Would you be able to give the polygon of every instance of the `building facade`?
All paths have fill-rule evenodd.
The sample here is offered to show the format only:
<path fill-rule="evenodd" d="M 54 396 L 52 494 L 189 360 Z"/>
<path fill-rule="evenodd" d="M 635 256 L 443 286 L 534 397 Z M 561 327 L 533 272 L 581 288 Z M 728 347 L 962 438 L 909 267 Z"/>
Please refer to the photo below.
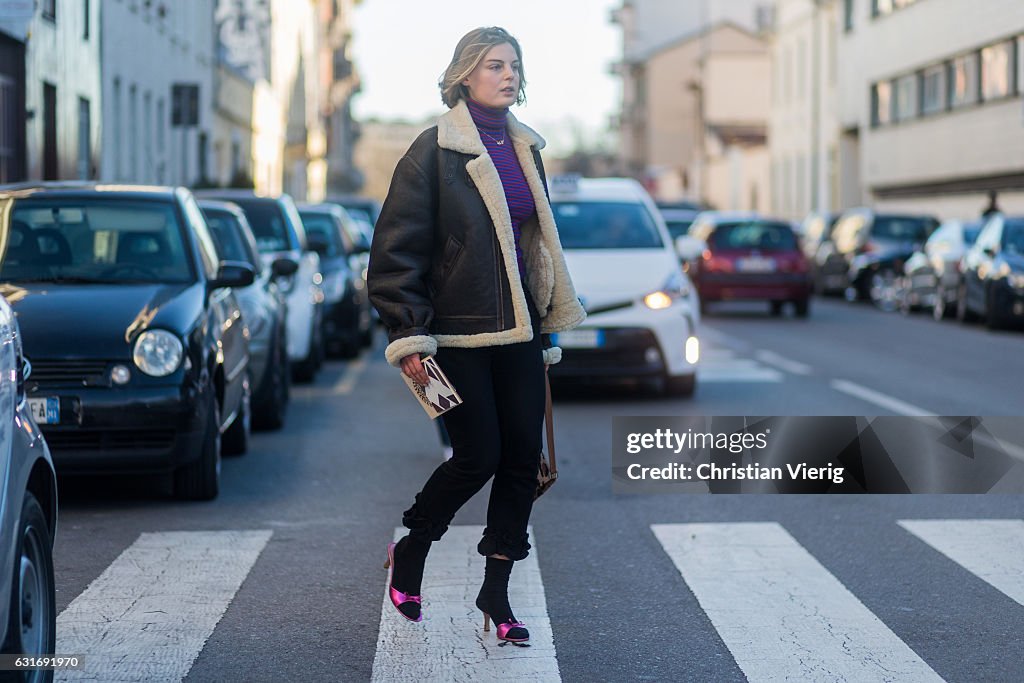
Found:
<path fill-rule="evenodd" d="M 864 201 L 884 208 L 934 213 L 942 217 L 974 217 L 987 205 L 987 193 L 997 191 L 1002 209 L 1024 214 L 1024 5 L 1018 0 L 986 0 L 983 10 L 958 0 L 842 0 L 839 45 L 839 112 L 841 131 L 841 165 L 857 168 Z"/>
<path fill-rule="evenodd" d="M 812 210 L 826 212 L 861 203 L 860 187 L 854 176 L 840 174 L 840 127 L 838 111 L 838 52 L 840 3 L 830 0 L 777 0 L 775 29 L 771 39 L 772 90 L 769 132 L 773 194 L 771 204 L 772 214 L 798 220 Z M 844 186 L 841 181 L 852 178 L 852 182 Z"/>
<path fill-rule="evenodd" d="M 23 54 L 21 64 L 5 61 L 5 75 L 0 75 L 1 108 L 7 112 L 0 124 L 0 156 L 10 159 L 0 171 L 7 181 L 24 180 L 90 179 L 97 177 L 100 145 L 101 98 L 100 77 L 99 3 L 67 0 L 47 0 L 36 3 L 23 37 L 23 50 L 10 35 L 5 39 L 7 56 L 16 59 Z M 16 98 L 23 97 L 23 114 L 12 110 L 5 101 L 8 96 Z M 18 76 L 10 76 L 19 69 L 23 70 L 21 89 L 19 94 Z"/>
<path fill-rule="evenodd" d="M 215 95 L 214 80 L 215 67 L 214 0 L 195 0 L 185 3 L 149 2 L 138 0 L 104 0 L 101 13 L 102 52 L 103 129 L 100 179 L 111 182 L 187 185 L 210 184 L 213 176 L 211 144 Z"/>

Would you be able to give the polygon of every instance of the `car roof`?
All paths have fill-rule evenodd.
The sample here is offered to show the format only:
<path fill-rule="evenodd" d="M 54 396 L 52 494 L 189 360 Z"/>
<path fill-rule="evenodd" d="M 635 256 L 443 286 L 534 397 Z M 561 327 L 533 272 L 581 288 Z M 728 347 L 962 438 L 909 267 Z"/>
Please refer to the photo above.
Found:
<path fill-rule="evenodd" d="M 643 202 L 647 194 L 641 184 L 632 178 L 578 178 L 569 176 L 553 177 L 549 187 L 552 200 L 571 201 L 606 201 Z"/>
<path fill-rule="evenodd" d="M 758 219 L 759 220 L 775 220 L 763 216 L 755 212 L 731 211 L 702 211 L 695 217 L 694 222 L 717 224 L 727 222 Z M 778 221 L 782 223 L 787 221 Z"/>
<path fill-rule="evenodd" d="M 224 200 L 218 200 L 206 198 L 197 198 L 197 202 L 201 209 L 209 209 L 227 211 L 244 215 L 244 211 L 238 205 L 233 202 Z"/>
<path fill-rule="evenodd" d="M 210 189 L 195 190 L 193 193 L 197 199 L 218 199 L 228 201 L 249 201 L 256 200 L 268 202 L 277 202 L 285 198 L 287 194 L 273 195 L 266 195 L 257 193 L 253 190 L 232 188 L 212 188 Z"/>
<path fill-rule="evenodd" d="M 0 186 L 0 196 L 14 197 L 51 196 L 82 197 L 100 195 L 118 196 L 131 195 L 150 198 L 172 199 L 185 188 L 170 186 L 158 186 L 127 184 L 101 183 L 93 181 L 46 181 L 42 182 L 26 182 Z"/>

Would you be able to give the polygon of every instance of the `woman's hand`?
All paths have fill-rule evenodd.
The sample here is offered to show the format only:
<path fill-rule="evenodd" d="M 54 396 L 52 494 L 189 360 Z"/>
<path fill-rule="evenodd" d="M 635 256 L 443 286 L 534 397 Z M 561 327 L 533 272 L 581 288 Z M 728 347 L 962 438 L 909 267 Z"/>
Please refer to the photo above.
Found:
<path fill-rule="evenodd" d="M 403 374 L 404 374 L 418 384 L 424 386 L 429 383 L 429 379 L 423 367 L 418 352 L 404 357 L 400 362 Z"/>

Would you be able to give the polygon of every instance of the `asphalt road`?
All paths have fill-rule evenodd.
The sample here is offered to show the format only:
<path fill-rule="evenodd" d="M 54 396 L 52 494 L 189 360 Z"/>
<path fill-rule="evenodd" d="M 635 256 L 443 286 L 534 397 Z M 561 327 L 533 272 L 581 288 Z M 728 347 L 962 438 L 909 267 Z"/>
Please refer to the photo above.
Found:
<path fill-rule="evenodd" d="M 429 623 L 447 639 L 421 661 L 399 663 L 426 678 L 473 680 L 502 656 L 505 676 L 530 656 L 568 681 L 611 680 L 743 681 L 771 679 L 769 664 L 777 660 L 803 680 L 1024 681 L 1024 526 L 1024 499 L 1013 495 L 907 496 L 613 495 L 611 488 L 611 417 L 626 415 L 879 415 L 922 412 L 944 415 L 1024 415 L 1022 332 L 998 333 L 827 300 L 817 301 L 809 320 L 770 317 L 759 307 L 737 305 L 714 309 L 704 322 L 704 370 L 694 399 L 666 399 L 627 387 L 601 390 L 561 388 L 555 393 L 560 480 L 534 509 L 532 538 L 554 650 L 483 647 L 456 623 Z M 190 681 L 385 680 L 404 645 L 378 636 L 395 628 L 414 645 L 422 632 L 381 607 L 385 588 L 384 549 L 418 488 L 442 458 L 434 429 L 384 358 L 379 347 L 356 362 L 330 364 L 313 386 L 295 388 L 287 426 L 282 432 L 257 435 L 249 455 L 224 460 L 223 493 L 210 504 L 180 503 L 166 497 L 159 481 L 132 479 L 62 481 L 60 524 L 55 552 L 59 614 L 89 591 L 100 591 L 104 573 L 128 563 L 138 570 L 141 594 L 174 574 L 179 553 L 162 547 L 150 566 L 133 554 L 142 534 L 257 530 L 270 533 L 225 596 L 202 584 L 152 597 L 152 612 L 169 613 L 187 604 L 179 631 L 199 640 L 191 653 L 179 636 L 138 680 L 186 679 Z M 1011 520 L 984 549 L 1000 555 L 987 570 L 908 531 L 906 520 Z M 93 616 L 79 601 L 88 631 L 104 632 L 115 622 L 123 639 L 101 638 L 84 655 L 121 661 L 146 657 L 137 646 L 146 635 L 131 606 Z M 671 544 L 696 542 L 715 530 L 782 539 L 769 550 L 736 539 L 734 547 L 676 553 Z M 457 514 L 455 526 L 483 525 L 486 489 Z M 779 597 L 788 575 L 813 588 L 794 612 L 792 591 Z M 942 527 L 942 535 L 969 545 L 979 538 L 976 525 L 963 532 Z M 197 627 L 205 605 L 224 600 L 207 633 Z M 479 646 L 483 659 L 470 661 L 454 656 L 463 640 Z M 203 576 L 209 566 L 201 556 L 187 565 Z M 239 562 L 229 541 L 223 565 Z M 763 589 L 751 590 L 747 581 L 767 576 Z M 786 660 L 789 647 L 797 647 L 800 656 Z"/>

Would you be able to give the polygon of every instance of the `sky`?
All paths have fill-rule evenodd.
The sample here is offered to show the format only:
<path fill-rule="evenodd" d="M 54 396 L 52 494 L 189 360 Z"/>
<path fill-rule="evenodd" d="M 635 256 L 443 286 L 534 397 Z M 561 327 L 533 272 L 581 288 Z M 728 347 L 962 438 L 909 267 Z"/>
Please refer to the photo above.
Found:
<path fill-rule="evenodd" d="M 352 101 L 356 119 L 380 118 L 419 121 L 445 112 L 436 83 L 451 59 L 457 41 L 472 28 L 495 25 L 503 27 L 519 40 L 523 53 L 528 103 L 511 108 L 516 117 L 540 133 L 555 154 L 572 150 L 575 128 L 579 128 L 588 144 L 607 142 L 607 119 L 617 111 L 620 94 L 619 80 L 608 72 L 610 64 L 621 57 L 621 32 L 609 20 L 610 9 L 621 5 L 621 0 L 508 0 L 500 2 L 473 0 L 364 0 L 356 9 L 353 27 L 353 57 L 362 82 L 362 92 Z"/>

